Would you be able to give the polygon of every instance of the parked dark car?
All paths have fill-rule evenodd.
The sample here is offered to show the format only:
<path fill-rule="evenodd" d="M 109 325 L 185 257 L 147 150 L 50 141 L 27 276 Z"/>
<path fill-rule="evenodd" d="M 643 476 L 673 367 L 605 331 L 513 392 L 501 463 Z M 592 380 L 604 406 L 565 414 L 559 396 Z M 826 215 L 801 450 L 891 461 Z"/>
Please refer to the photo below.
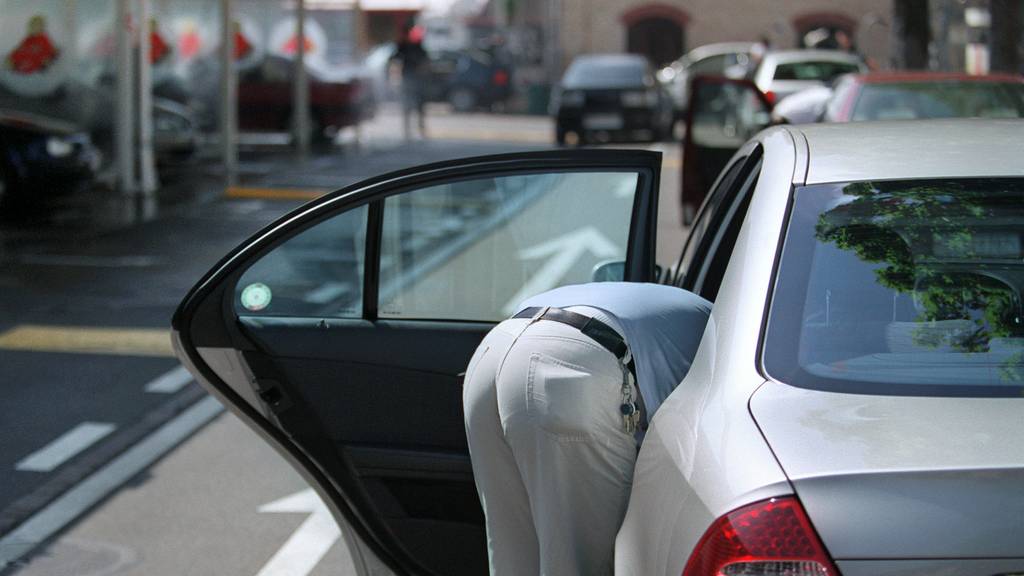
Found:
<path fill-rule="evenodd" d="M 674 119 L 674 108 L 672 99 L 666 88 L 657 81 L 652 67 L 643 56 L 628 54 L 596 54 L 577 57 L 568 68 L 555 93 L 552 103 L 552 110 L 556 118 L 556 142 L 561 145 L 572 143 L 605 142 L 615 140 L 662 140 L 671 136 Z"/>
<path fill-rule="evenodd" d="M 0 215 L 6 215 L 12 212 L 40 206 L 52 198 L 73 193 L 87 187 L 93 182 L 101 161 L 101 155 L 86 132 L 69 123 L 46 117 L 14 111 L 0 110 Z"/>
<path fill-rule="evenodd" d="M 321 142 L 327 140 L 336 131 L 370 117 L 375 113 L 372 83 L 359 69 L 341 70 L 330 72 L 307 67 L 309 82 L 310 117 L 313 140 Z M 238 115 L 239 129 L 243 131 L 267 131 L 288 132 L 291 127 L 293 108 L 292 104 L 294 64 L 291 60 L 277 56 L 269 56 L 259 66 L 240 74 L 238 90 Z"/>
<path fill-rule="evenodd" d="M 494 53 L 472 49 L 459 51 L 444 51 L 430 55 L 428 79 L 425 85 L 425 100 L 433 102 L 449 102 L 456 111 L 464 112 L 482 108 L 489 109 L 506 102 L 512 96 L 512 69 L 510 63 L 497 52 Z"/>
<path fill-rule="evenodd" d="M 158 98 L 153 100 L 153 145 L 157 163 L 162 166 L 187 161 L 195 155 L 199 145 L 199 133 L 194 115 L 189 108 L 171 100 Z"/>

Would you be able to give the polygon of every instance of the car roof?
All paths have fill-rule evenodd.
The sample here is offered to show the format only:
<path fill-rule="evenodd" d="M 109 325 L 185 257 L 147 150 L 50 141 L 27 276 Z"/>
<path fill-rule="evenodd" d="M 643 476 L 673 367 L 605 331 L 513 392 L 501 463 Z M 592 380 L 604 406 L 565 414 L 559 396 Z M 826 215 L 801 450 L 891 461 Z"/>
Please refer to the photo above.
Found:
<path fill-rule="evenodd" d="M 644 56 L 636 54 L 612 53 L 598 53 L 596 54 L 583 54 L 576 57 L 571 64 L 583 63 L 590 64 L 598 63 L 603 64 L 639 64 L 646 65 L 647 61 Z"/>
<path fill-rule="evenodd" d="M 835 50 L 799 50 L 771 51 L 765 54 L 763 63 L 770 63 L 774 64 L 795 62 L 814 61 L 851 62 L 858 63 L 862 61 L 861 57 L 857 54 Z"/>
<path fill-rule="evenodd" d="M 1024 83 L 1024 77 L 1010 74 L 998 74 L 972 75 L 963 73 L 918 71 L 888 71 L 884 72 L 874 72 L 854 75 L 857 82 L 873 84 L 886 83 L 927 82 L 955 81 L 960 82 L 990 82 L 1013 83 Z"/>
<path fill-rule="evenodd" d="M 695 61 L 712 56 L 733 53 L 751 53 L 757 44 L 752 42 L 722 42 L 703 45 L 692 49 L 683 57 L 691 61 Z"/>
<path fill-rule="evenodd" d="M 786 126 L 797 142 L 806 141 L 807 161 L 806 184 L 837 182 L 932 178 L 1009 176 L 1024 177 L 1024 119 L 943 119 L 875 122 L 829 123 Z"/>

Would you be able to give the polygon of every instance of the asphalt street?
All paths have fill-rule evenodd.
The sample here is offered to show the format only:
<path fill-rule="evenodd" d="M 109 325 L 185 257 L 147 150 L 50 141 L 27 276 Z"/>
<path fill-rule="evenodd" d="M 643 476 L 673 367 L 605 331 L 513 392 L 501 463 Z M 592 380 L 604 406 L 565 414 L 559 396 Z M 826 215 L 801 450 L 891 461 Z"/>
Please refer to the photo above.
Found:
<path fill-rule="evenodd" d="M 154 219 L 131 219 L 110 199 L 23 222 L 0 222 L 0 386 L 7 396 L 0 407 L 0 566 L 2 574 L 346 574 L 352 562 L 342 536 L 300 478 L 252 434 L 205 396 L 173 359 L 167 335 L 170 316 L 183 295 L 223 254 L 268 223 L 316 195 L 389 170 L 447 158 L 547 147 L 552 133 L 547 119 L 494 116 L 466 117 L 443 115 L 430 119 L 430 140 L 401 141 L 394 117 L 384 116 L 330 155 L 300 163 L 271 147 L 248 149 L 242 158 L 242 183 L 234 190 L 225 190 L 213 170 L 201 161 L 167 179 Z M 656 144 L 665 154 L 659 220 L 658 262 L 669 266 L 681 250 L 683 237 L 677 210 L 679 148 L 674 144 Z M 294 554 L 306 558 L 303 571 L 279 569 Z M 17 558 L 4 572 L 3 562 Z"/>

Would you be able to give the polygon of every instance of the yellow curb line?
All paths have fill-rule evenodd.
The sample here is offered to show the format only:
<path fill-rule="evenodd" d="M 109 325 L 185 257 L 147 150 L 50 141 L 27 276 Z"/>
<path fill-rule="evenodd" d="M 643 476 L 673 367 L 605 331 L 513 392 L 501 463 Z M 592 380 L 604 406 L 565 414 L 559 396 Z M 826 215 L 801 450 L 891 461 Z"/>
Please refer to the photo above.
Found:
<path fill-rule="evenodd" d="M 26 351 L 161 357 L 174 357 L 169 332 L 165 329 L 104 328 L 73 326 L 20 325 L 0 334 L 0 349 Z"/>
<path fill-rule="evenodd" d="M 229 198 L 261 199 L 278 200 L 310 200 L 315 199 L 329 192 L 328 191 L 316 189 L 282 188 L 265 188 L 232 186 L 225 189 L 225 196 Z"/>

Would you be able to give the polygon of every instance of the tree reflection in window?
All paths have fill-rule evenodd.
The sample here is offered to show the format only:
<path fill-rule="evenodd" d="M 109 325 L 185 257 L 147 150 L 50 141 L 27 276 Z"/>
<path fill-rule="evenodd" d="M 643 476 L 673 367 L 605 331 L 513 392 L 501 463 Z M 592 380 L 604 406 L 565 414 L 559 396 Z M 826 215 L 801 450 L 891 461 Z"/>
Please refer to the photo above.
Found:
<path fill-rule="evenodd" d="M 1005 381 L 1024 381 L 1024 330 L 1020 292 L 1024 279 L 1021 243 L 1021 224 L 1024 220 L 1024 186 L 1017 180 L 990 179 L 981 180 L 856 183 L 845 185 L 840 203 L 820 215 L 815 227 L 815 237 L 872 264 L 877 283 L 897 293 L 911 295 L 917 315 L 912 335 L 915 346 L 934 349 L 947 346 L 951 352 L 990 353 L 995 342 L 1009 344 L 1016 350 L 1003 360 L 999 377 Z"/>

